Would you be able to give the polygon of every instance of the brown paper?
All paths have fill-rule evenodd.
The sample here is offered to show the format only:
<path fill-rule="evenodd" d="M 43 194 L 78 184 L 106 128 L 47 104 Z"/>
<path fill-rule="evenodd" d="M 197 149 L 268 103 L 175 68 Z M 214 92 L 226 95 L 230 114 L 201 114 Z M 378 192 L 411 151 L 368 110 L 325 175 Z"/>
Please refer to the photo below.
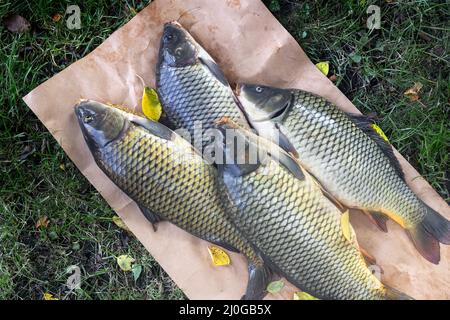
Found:
<path fill-rule="evenodd" d="M 231 82 L 240 81 L 258 82 L 274 86 L 299 88 L 324 96 L 346 111 L 357 111 L 350 101 L 324 76 L 314 66 L 297 43 L 259 0 L 190 0 L 156 0 L 124 26 L 114 33 L 94 51 L 42 84 L 23 99 L 45 125 L 75 164 L 96 188 L 188 297 L 192 299 L 236 299 L 242 296 L 247 281 L 246 260 L 238 254 L 231 254 L 232 265 L 223 267 L 213 267 L 206 248 L 207 243 L 194 237 L 167 222 L 162 223 L 156 233 L 140 212 L 135 204 L 110 181 L 95 164 L 81 134 L 73 112 L 73 106 L 81 97 L 138 108 L 142 90 L 141 83 L 136 74 L 142 76 L 148 86 L 155 87 L 155 65 L 163 22 L 179 20 L 217 61 Z M 381 233 L 363 215 L 354 213 L 352 219 L 361 245 L 376 258 L 383 270 L 382 281 L 418 299 L 450 299 L 450 247 L 441 245 L 441 261 L 438 267 L 424 260 L 414 248 L 404 232 L 392 222 L 388 223 L 389 233 Z M 450 209 L 445 202 L 403 157 L 397 154 L 404 170 L 408 185 L 429 205 L 450 219 Z M 268 298 L 291 298 L 295 288 L 287 285 L 278 295 L 269 295 Z"/>

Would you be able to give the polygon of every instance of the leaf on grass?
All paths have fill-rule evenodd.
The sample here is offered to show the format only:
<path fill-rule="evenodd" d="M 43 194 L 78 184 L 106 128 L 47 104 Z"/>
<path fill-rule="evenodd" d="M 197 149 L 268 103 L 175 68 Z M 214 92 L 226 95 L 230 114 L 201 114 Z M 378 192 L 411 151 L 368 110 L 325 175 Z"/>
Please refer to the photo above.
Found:
<path fill-rule="evenodd" d="M 128 255 L 121 255 L 117 257 L 117 263 L 122 271 L 128 272 L 132 270 L 132 265 L 135 261 L 136 260 Z"/>
<path fill-rule="evenodd" d="M 216 246 L 211 245 L 209 246 L 208 247 L 208 251 L 211 257 L 212 261 L 215 266 L 222 266 L 229 265 L 231 262 L 230 258 L 226 252 L 220 248 Z"/>
<path fill-rule="evenodd" d="M 383 131 L 379 126 L 375 124 L 371 124 L 371 126 L 377 134 L 383 138 L 386 142 L 390 143 L 387 137 Z"/>
<path fill-rule="evenodd" d="M 351 60 L 356 63 L 357 63 L 361 62 L 362 58 L 361 55 L 354 53 L 350 55 Z"/>
<path fill-rule="evenodd" d="M 64 163 L 61 163 L 59 166 L 60 170 L 65 171 L 66 167 Z"/>
<path fill-rule="evenodd" d="M 15 14 L 8 17 L 4 20 L 4 23 L 6 27 L 10 32 L 17 33 L 22 33 L 28 31 L 30 27 L 30 23 L 24 18 L 19 15 Z"/>
<path fill-rule="evenodd" d="M 43 300 L 59 300 L 59 299 L 53 296 L 53 294 L 46 292 L 45 292 L 43 296 Z"/>
<path fill-rule="evenodd" d="M 410 100 L 412 102 L 419 100 L 419 94 L 422 88 L 423 88 L 423 84 L 419 82 L 415 82 L 417 83 L 414 83 L 413 87 L 410 88 L 404 92 L 404 95 L 407 96 Z"/>
<path fill-rule="evenodd" d="M 295 292 L 293 296 L 293 300 L 320 300 L 305 292 Z"/>
<path fill-rule="evenodd" d="M 329 71 L 329 62 L 327 61 L 323 61 L 325 62 L 320 62 L 316 64 L 316 67 L 326 76 L 328 75 Z"/>
<path fill-rule="evenodd" d="M 150 119 L 156 121 L 160 119 L 162 112 L 162 107 L 159 100 L 158 95 L 156 90 L 152 88 L 144 87 L 143 95 L 142 100 L 142 110 L 145 116 Z"/>
<path fill-rule="evenodd" d="M 337 76 L 333 74 L 333 76 L 332 74 L 329 78 L 330 81 L 335 82 L 337 81 Z"/>
<path fill-rule="evenodd" d="M 133 275 L 134 281 L 137 281 L 141 274 L 142 270 L 142 266 L 138 264 L 137 265 L 133 265 L 132 270 L 131 270 Z"/>
<path fill-rule="evenodd" d="M 46 215 L 39 218 L 35 225 L 36 229 L 43 228 L 47 228 L 48 226 L 50 221 Z"/>
<path fill-rule="evenodd" d="M 56 23 L 57 22 L 61 20 L 62 16 L 61 14 L 57 13 L 52 16 L 52 21 Z"/>
<path fill-rule="evenodd" d="M 280 292 L 281 290 L 284 286 L 284 282 L 280 280 L 276 281 L 273 281 L 269 283 L 266 290 L 270 293 L 274 294 Z"/>
<path fill-rule="evenodd" d="M 114 217 L 113 215 L 112 221 L 120 228 L 129 232 L 130 232 L 130 230 L 127 226 L 119 216 L 115 215 Z"/>

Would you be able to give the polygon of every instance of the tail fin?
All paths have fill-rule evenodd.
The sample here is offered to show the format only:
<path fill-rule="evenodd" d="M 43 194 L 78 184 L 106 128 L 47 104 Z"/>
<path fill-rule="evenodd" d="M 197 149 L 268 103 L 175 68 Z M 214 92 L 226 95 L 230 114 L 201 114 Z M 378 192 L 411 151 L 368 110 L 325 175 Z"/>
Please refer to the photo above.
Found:
<path fill-rule="evenodd" d="M 385 286 L 386 291 L 386 295 L 385 296 L 386 300 L 414 300 L 413 298 L 404 293 L 400 291 L 395 289 L 388 286 Z"/>
<path fill-rule="evenodd" d="M 423 203 L 423 205 L 426 209 L 426 215 L 420 223 L 413 228 L 406 230 L 418 250 L 426 259 L 435 264 L 438 264 L 440 260 L 440 253 L 439 242 L 446 244 L 450 244 L 450 221 Z"/>

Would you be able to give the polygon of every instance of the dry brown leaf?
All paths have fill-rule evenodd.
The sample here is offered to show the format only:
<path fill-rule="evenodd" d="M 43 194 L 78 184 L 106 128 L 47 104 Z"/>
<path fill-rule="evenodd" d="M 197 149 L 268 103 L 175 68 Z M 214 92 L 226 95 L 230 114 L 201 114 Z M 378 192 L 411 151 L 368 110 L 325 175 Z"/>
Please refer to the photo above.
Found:
<path fill-rule="evenodd" d="M 35 225 L 36 228 L 38 229 L 42 227 L 43 228 L 47 228 L 49 224 L 50 221 L 47 216 L 43 216 L 39 218 Z"/>
<path fill-rule="evenodd" d="M 21 33 L 26 32 L 30 28 L 30 24 L 26 19 L 19 15 L 15 14 L 8 17 L 4 20 L 4 23 L 6 27 L 10 32 L 17 33 Z"/>
<path fill-rule="evenodd" d="M 330 81 L 335 82 L 337 81 L 337 76 L 333 74 L 333 76 L 332 74 L 329 78 Z"/>
<path fill-rule="evenodd" d="M 423 88 L 423 84 L 419 82 L 415 82 L 417 83 L 414 83 L 413 87 L 410 88 L 404 92 L 404 95 L 407 96 L 410 100 L 412 102 L 419 100 L 419 94 L 422 88 Z"/>
<path fill-rule="evenodd" d="M 56 23 L 57 22 L 61 20 L 62 16 L 61 14 L 57 13 L 52 16 L 52 21 Z"/>

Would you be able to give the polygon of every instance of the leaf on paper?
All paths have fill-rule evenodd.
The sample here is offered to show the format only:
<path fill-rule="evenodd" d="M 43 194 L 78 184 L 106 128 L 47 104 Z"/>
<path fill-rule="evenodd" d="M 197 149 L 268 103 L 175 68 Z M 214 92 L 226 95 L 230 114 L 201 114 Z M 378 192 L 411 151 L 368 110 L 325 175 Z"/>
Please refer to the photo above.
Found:
<path fill-rule="evenodd" d="M 323 61 L 325 62 L 320 62 L 316 64 L 316 67 L 326 76 L 328 75 L 329 71 L 329 62 L 327 61 Z"/>
<path fill-rule="evenodd" d="M 145 116 L 150 119 L 154 121 L 158 121 L 160 119 L 162 112 L 162 107 L 159 100 L 158 95 L 156 90 L 152 88 L 144 87 L 143 95 L 142 100 L 142 110 Z"/>
<path fill-rule="evenodd" d="M 410 88 L 404 92 L 404 95 L 407 96 L 410 100 L 412 102 L 419 100 L 419 94 L 422 88 L 423 88 L 423 84 L 419 82 L 415 82 L 417 83 L 414 83 L 413 87 Z"/>
<path fill-rule="evenodd" d="M 113 215 L 112 221 L 120 228 L 129 232 L 130 232 L 130 230 L 127 226 L 119 216 L 115 215 L 114 217 Z"/>
<path fill-rule="evenodd" d="M 295 292 L 293 296 L 293 300 L 320 300 L 305 292 Z"/>
<path fill-rule="evenodd" d="M 132 265 L 135 261 L 136 260 L 128 255 L 121 255 L 117 257 L 117 263 L 122 271 L 128 272 L 132 270 Z"/>
<path fill-rule="evenodd" d="M 341 216 L 341 226 L 344 237 L 350 242 L 352 242 L 353 241 L 350 223 L 349 218 L 349 212 L 347 209 Z"/>
<path fill-rule="evenodd" d="M 284 282 L 280 280 L 276 281 L 273 281 L 269 283 L 266 290 L 270 293 L 274 294 L 280 292 L 281 290 L 284 286 Z"/>
<path fill-rule="evenodd" d="M 48 226 L 50 221 L 46 215 L 39 218 L 35 225 L 36 229 L 43 228 L 47 228 Z"/>
<path fill-rule="evenodd" d="M 53 294 L 46 292 L 45 292 L 43 296 L 43 300 L 59 300 L 59 299 L 53 296 Z"/>
<path fill-rule="evenodd" d="M 381 136 L 385 141 L 389 143 L 389 141 L 387 137 L 383 131 L 379 126 L 375 124 L 371 124 L 371 126 L 379 136 Z"/>
<path fill-rule="evenodd" d="M 215 266 L 222 266 L 229 265 L 231 262 L 230 258 L 226 252 L 220 248 L 216 246 L 211 245 L 209 246 L 208 247 L 208 251 L 211 257 L 212 261 Z"/>

